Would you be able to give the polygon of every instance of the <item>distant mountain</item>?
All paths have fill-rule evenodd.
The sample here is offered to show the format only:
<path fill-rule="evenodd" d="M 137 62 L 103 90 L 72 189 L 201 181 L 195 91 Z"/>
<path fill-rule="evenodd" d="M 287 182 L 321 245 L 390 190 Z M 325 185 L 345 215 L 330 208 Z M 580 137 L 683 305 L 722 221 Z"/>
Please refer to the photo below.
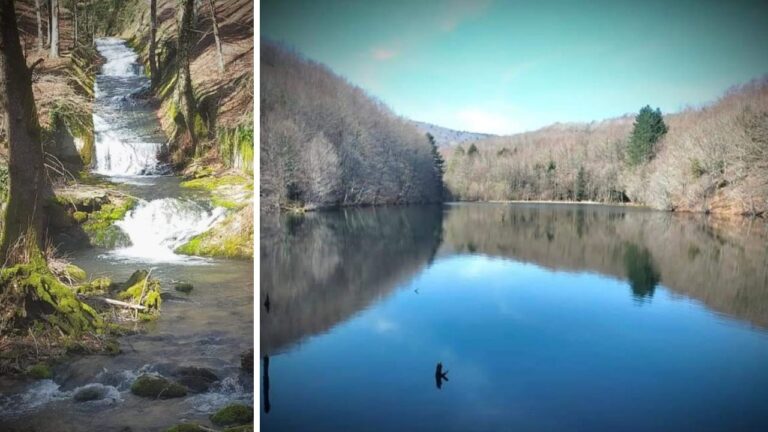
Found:
<path fill-rule="evenodd" d="M 436 142 L 439 147 L 453 147 L 465 143 L 473 142 L 493 137 L 496 135 L 489 134 L 460 131 L 447 128 L 428 123 L 416 121 L 410 121 L 421 131 L 426 134 L 429 133 L 434 136 Z"/>

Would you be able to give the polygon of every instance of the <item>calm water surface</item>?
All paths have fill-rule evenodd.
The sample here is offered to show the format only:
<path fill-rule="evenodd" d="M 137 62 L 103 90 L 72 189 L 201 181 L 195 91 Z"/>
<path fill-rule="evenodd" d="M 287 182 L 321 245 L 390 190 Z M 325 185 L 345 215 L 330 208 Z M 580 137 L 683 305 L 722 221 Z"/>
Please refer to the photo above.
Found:
<path fill-rule="evenodd" d="M 598 206 L 468 204 L 447 206 L 351 210 L 275 218 L 262 217 L 261 260 L 261 304 L 269 294 L 269 309 L 261 312 L 262 386 L 261 427 L 268 431 L 364 431 L 419 430 L 464 431 L 729 430 L 768 431 L 768 244 L 765 221 L 740 220 L 728 223 L 702 217 Z M 435 378 L 436 363 L 443 363 L 447 380 Z"/>

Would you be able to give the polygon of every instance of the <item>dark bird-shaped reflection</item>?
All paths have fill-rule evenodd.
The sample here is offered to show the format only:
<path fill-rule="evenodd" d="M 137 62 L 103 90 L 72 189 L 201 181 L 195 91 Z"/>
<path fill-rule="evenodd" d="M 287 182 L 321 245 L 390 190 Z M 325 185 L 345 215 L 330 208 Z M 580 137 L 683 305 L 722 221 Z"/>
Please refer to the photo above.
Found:
<path fill-rule="evenodd" d="M 271 302 L 270 304 L 269 294 L 266 294 L 264 304 L 265 309 L 268 314 L 270 312 L 270 308 Z"/>
<path fill-rule="evenodd" d="M 441 362 L 438 362 L 436 367 L 435 374 L 435 380 L 436 386 L 438 389 L 442 389 L 443 380 L 447 382 L 449 381 L 447 377 L 448 370 L 447 369 L 444 373 L 443 370 L 443 366 Z"/>
<path fill-rule="evenodd" d="M 271 405 L 269 397 L 269 390 L 270 386 L 269 375 L 269 356 L 264 356 L 263 361 L 263 389 L 264 409 L 265 413 L 270 413 Z"/>

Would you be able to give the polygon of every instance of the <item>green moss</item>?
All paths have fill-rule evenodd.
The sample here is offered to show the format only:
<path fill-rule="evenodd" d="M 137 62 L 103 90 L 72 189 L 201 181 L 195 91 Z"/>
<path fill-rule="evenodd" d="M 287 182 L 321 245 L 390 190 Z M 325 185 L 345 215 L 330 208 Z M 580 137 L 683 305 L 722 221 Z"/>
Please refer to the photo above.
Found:
<path fill-rule="evenodd" d="M 158 312 L 160 308 L 162 301 L 160 293 L 160 284 L 156 279 L 151 279 L 146 271 L 141 270 L 134 273 L 125 285 L 127 288 L 118 294 L 118 299 L 125 300 L 129 300 L 134 303 L 142 305 L 146 307 L 150 314 Z"/>
<path fill-rule="evenodd" d="M 253 410 L 251 407 L 241 404 L 235 404 L 237 403 L 228 405 L 217 412 L 210 417 L 211 421 L 215 424 L 219 426 L 242 425 L 250 423 L 253 421 Z"/>
<path fill-rule="evenodd" d="M 222 161 L 226 166 L 238 169 L 249 174 L 253 173 L 254 141 L 253 124 L 247 121 L 246 123 L 235 128 L 221 129 L 217 132 L 217 140 L 219 151 Z"/>
<path fill-rule="evenodd" d="M 209 230 L 192 238 L 174 251 L 177 253 L 187 255 L 216 257 L 229 258 L 247 258 L 251 257 L 252 241 L 245 236 L 239 235 L 229 235 L 222 238 L 216 238 Z"/>
<path fill-rule="evenodd" d="M 221 207 L 227 209 L 237 209 L 241 208 L 246 204 L 237 202 L 221 197 L 217 196 L 213 196 L 211 200 L 212 204 L 217 207 Z"/>
<path fill-rule="evenodd" d="M 251 181 L 249 178 L 237 175 L 227 175 L 219 177 L 213 176 L 203 177 L 185 181 L 181 183 L 182 187 L 186 188 L 211 191 L 224 186 L 240 185 L 247 186 Z"/>
<path fill-rule="evenodd" d="M 131 392 L 138 396 L 166 399 L 186 396 L 187 392 L 185 387 L 171 381 L 162 377 L 145 374 L 138 377 L 131 386 Z"/>
<path fill-rule="evenodd" d="M 29 263 L 0 269 L 0 286 L 6 287 L 6 293 L 10 296 L 18 298 L 28 298 L 34 302 L 47 304 L 52 310 L 48 313 L 41 313 L 41 318 L 69 335 L 78 335 L 85 331 L 103 331 L 103 321 L 91 307 L 77 299 L 74 291 L 69 287 L 61 282 L 48 270 L 44 259 L 40 256 L 35 258 Z M 27 310 L 35 310 L 34 306 L 28 303 L 25 308 L 19 308 L 14 318 L 21 319 L 27 318 Z"/>
<path fill-rule="evenodd" d="M 49 379 L 53 377 L 53 373 L 48 365 L 44 363 L 37 363 L 27 369 L 27 375 L 35 379 Z"/>
<path fill-rule="evenodd" d="M 127 235 L 114 224 L 117 221 L 122 220 L 128 211 L 136 204 L 135 200 L 129 198 L 120 203 L 114 204 L 104 204 L 98 211 L 92 212 L 86 221 L 82 226 L 93 245 L 108 248 L 112 248 L 130 245 L 130 240 Z"/>
<path fill-rule="evenodd" d="M 76 222 L 81 223 L 85 222 L 88 218 L 88 213 L 81 211 L 75 211 L 72 216 Z"/>
<path fill-rule="evenodd" d="M 112 285 L 112 281 L 107 277 L 102 277 L 93 280 L 89 283 L 84 284 L 77 287 L 75 291 L 79 294 L 92 295 L 107 293 Z"/>
<path fill-rule="evenodd" d="M 166 432 L 205 432 L 210 430 L 206 429 L 196 424 L 192 423 L 184 423 L 172 427 L 166 430 Z"/>
<path fill-rule="evenodd" d="M 87 277 L 86 272 L 82 269 L 72 264 L 66 264 L 65 271 L 68 277 L 73 280 L 79 282 L 85 281 Z"/>

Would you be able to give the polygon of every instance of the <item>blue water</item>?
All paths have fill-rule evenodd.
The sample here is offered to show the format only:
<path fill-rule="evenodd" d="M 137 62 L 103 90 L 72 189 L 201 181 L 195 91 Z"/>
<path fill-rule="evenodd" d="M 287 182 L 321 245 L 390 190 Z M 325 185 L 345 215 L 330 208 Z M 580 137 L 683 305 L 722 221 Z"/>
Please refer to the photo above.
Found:
<path fill-rule="evenodd" d="M 729 294 L 727 286 L 690 287 L 700 298 L 687 294 L 688 287 L 665 287 L 665 277 L 678 284 L 675 275 L 703 267 L 722 275 L 731 261 L 713 262 L 706 249 L 720 245 L 719 256 L 729 255 L 729 249 L 766 252 L 756 228 L 740 238 L 741 226 L 717 233 L 706 220 L 684 220 L 651 212 L 611 209 L 515 206 L 459 207 L 439 209 L 360 210 L 345 214 L 319 214 L 301 222 L 281 221 L 286 234 L 274 255 L 262 252 L 262 273 L 266 263 L 284 265 L 262 275 L 262 296 L 270 292 L 271 311 L 262 310 L 262 351 L 269 355 L 269 413 L 261 402 L 263 431 L 376 431 L 407 430 L 463 431 L 768 430 L 768 332 L 764 326 L 767 286 L 763 283 L 766 255 L 736 261 L 747 274 L 734 273 L 735 285 L 748 288 Z M 538 233 L 548 230 L 559 235 L 541 237 L 548 251 L 535 260 L 528 257 Z M 669 242 L 686 243 L 680 261 L 656 240 L 659 236 Z M 367 299 L 348 310 L 338 304 L 355 295 Z M 435 366 L 442 363 L 449 379 L 436 386 Z M 377 287 L 378 269 L 396 277 Z M 428 231 L 436 226 L 434 238 L 416 238 L 412 233 Z M 397 274 L 406 260 L 422 263 Z M 485 238 L 466 250 L 466 237 Z M 690 233 L 677 238 L 653 230 Z M 584 250 L 606 250 L 603 258 Z M 288 270 L 306 277 L 286 277 Z M 281 336 L 287 327 L 293 338 Z M 499 228 L 511 218 L 516 223 Z M 359 275 L 374 272 L 370 279 Z"/>

